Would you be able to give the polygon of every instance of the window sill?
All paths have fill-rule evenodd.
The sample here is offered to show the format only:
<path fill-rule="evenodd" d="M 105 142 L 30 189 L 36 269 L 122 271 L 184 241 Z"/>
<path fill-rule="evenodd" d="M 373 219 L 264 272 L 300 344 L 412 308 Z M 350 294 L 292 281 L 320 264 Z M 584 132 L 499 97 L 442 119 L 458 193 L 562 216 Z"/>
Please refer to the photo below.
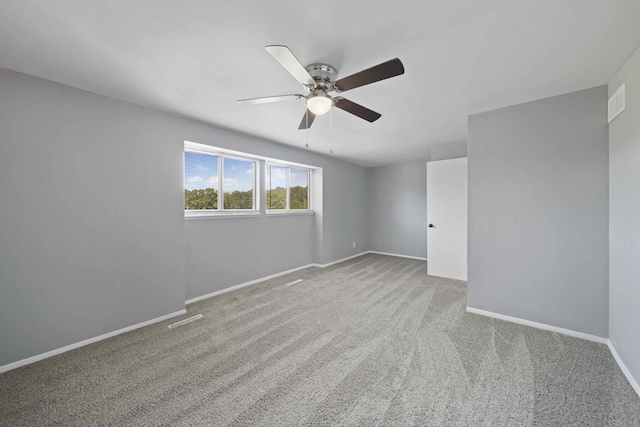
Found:
<path fill-rule="evenodd" d="M 185 213 L 184 218 L 186 220 L 198 220 L 202 219 L 225 218 L 237 218 L 260 217 L 261 213 L 257 211 L 251 211 L 249 212 L 224 212 L 190 213 Z"/>
<path fill-rule="evenodd" d="M 269 216 L 275 217 L 280 216 L 310 216 L 315 215 L 315 211 L 311 210 L 280 210 L 278 211 L 267 211 L 266 214 L 269 218 Z"/>

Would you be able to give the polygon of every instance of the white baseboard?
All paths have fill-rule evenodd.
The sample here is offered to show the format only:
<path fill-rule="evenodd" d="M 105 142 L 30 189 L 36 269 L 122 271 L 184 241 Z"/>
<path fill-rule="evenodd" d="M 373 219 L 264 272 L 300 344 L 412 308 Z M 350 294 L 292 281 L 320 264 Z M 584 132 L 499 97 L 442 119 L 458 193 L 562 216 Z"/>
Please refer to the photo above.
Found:
<path fill-rule="evenodd" d="M 187 300 L 186 299 L 185 305 L 187 305 L 206 299 L 252 285 L 256 284 L 310 267 L 324 268 L 358 257 L 371 253 L 376 254 L 393 256 L 421 260 L 428 260 L 425 258 L 416 257 L 397 254 L 393 254 L 373 251 L 366 251 L 345 258 L 330 262 L 325 264 L 313 263 L 291 269 L 253 280 L 216 291 L 209 293 Z"/>
<path fill-rule="evenodd" d="M 364 253 L 369 253 L 383 255 L 413 259 L 427 261 L 427 257 L 421 257 L 398 254 L 375 251 L 371 251 L 371 250 Z"/>
<path fill-rule="evenodd" d="M 322 267 L 317 264 L 309 264 L 302 266 L 298 267 L 288 270 L 277 273 L 264 277 L 229 287 L 187 300 L 184 305 L 187 305 L 206 299 L 222 294 L 236 290 L 245 287 L 249 286 L 288 274 L 307 268 L 312 267 Z"/>
<path fill-rule="evenodd" d="M 229 292 L 248 286 L 256 284 L 304 269 L 312 267 L 325 268 L 366 254 L 369 252 L 363 252 L 339 260 L 324 264 L 313 263 L 305 265 L 257 279 L 229 287 L 187 300 L 185 303 L 186 305 Z"/>
<path fill-rule="evenodd" d="M 640 398 L 640 386 L 620 357 L 615 348 L 609 339 L 597 336 L 574 331 L 549 325 L 487 311 L 470 307 L 466 307 L 467 312 L 477 314 L 527 326 L 558 333 L 591 341 L 607 345 L 616 362 L 634 390 Z"/>
<path fill-rule="evenodd" d="M 325 268 L 345 261 L 358 257 L 365 255 L 370 252 L 366 251 L 368 252 L 362 252 L 348 257 L 331 262 L 324 264 L 314 264 L 312 265 L 321 268 Z"/>
<path fill-rule="evenodd" d="M 640 386 L 620 357 L 610 340 L 608 340 L 607 344 L 615 360 L 636 393 L 640 398 Z"/>
<path fill-rule="evenodd" d="M 0 373 L 1 373 L 39 361 L 59 354 L 85 346 L 114 336 L 156 323 L 181 315 L 187 313 L 187 309 L 184 309 L 179 311 L 146 321 L 127 327 L 98 336 L 43 353 L 38 355 L 0 366 Z"/>
<path fill-rule="evenodd" d="M 606 338 L 575 331 L 545 324 L 514 317 L 500 314 L 467 306 L 466 311 L 472 313 L 494 318 L 514 323 L 554 332 L 603 344 L 608 344 L 609 340 Z"/>

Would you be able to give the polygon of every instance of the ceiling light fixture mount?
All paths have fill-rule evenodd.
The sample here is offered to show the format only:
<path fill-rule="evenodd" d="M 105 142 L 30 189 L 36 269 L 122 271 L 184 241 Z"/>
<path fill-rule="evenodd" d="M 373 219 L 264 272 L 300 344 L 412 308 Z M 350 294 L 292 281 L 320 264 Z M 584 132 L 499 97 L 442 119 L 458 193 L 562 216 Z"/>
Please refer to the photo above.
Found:
<path fill-rule="evenodd" d="M 315 82 L 315 86 L 309 89 L 321 89 L 327 91 L 335 90 L 334 83 L 337 77 L 337 70 L 330 65 L 322 63 L 315 63 L 309 65 L 305 68 L 309 74 Z"/>

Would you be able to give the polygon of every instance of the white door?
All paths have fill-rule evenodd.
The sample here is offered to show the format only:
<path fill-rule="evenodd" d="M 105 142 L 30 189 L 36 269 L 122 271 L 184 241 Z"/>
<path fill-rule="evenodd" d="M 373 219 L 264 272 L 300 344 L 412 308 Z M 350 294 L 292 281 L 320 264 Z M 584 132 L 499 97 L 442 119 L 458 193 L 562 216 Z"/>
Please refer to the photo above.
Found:
<path fill-rule="evenodd" d="M 456 159 L 427 162 L 427 221 L 428 225 L 427 244 L 427 269 L 429 275 L 444 277 L 467 281 L 467 158 Z"/>

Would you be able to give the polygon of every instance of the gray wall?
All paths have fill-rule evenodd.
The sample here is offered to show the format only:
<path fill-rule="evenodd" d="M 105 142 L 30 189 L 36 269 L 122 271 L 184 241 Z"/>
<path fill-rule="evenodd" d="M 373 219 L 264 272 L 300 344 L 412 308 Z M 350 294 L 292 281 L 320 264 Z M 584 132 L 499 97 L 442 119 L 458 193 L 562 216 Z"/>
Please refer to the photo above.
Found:
<path fill-rule="evenodd" d="M 370 249 L 374 251 L 427 258 L 426 188 L 426 159 L 406 163 L 370 168 L 369 173 L 368 199 L 369 205 L 369 229 Z"/>
<path fill-rule="evenodd" d="M 610 184 L 610 277 L 610 314 L 609 335 L 611 342 L 636 381 L 640 384 L 640 198 L 640 47 L 609 83 L 609 94 L 612 95 L 624 82 L 626 87 L 626 109 L 609 126 Z"/>
<path fill-rule="evenodd" d="M 187 270 L 186 271 L 187 299 L 193 298 L 276 273 L 312 263 L 312 244 L 314 237 L 312 216 L 286 216 L 277 217 L 228 218 L 188 220 L 185 224 Z"/>
<path fill-rule="evenodd" d="M 468 303 L 471 307 L 603 337 L 608 337 L 608 133 L 606 121 L 607 86 L 591 89 L 469 116 L 468 128 L 469 190 L 469 246 Z"/>
<path fill-rule="evenodd" d="M 467 141 L 462 142 L 443 144 L 431 147 L 430 152 L 430 161 L 434 161 L 450 159 L 456 158 L 467 157 Z"/>
<path fill-rule="evenodd" d="M 183 309 L 186 295 L 190 298 L 312 262 L 327 263 L 368 249 L 366 230 L 366 169 L 346 162 L 185 119 L 6 70 L 0 71 L 0 265 L 0 366 Z M 323 205 L 317 215 L 304 217 L 183 220 L 183 140 L 188 140 L 324 168 Z"/>
<path fill-rule="evenodd" d="M 323 225 L 324 229 L 323 238 L 323 250 L 317 262 L 324 264 L 351 256 L 369 250 L 369 238 L 367 232 L 368 217 L 367 206 L 367 172 L 365 168 L 341 162 L 326 162 L 323 167 L 324 180 L 323 215 Z M 356 242 L 356 248 L 353 248 L 353 242 Z"/>
<path fill-rule="evenodd" d="M 313 263 L 323 264 L 342 259 L 368 250 L 366 198 L 366 169 L 337 159 L 239 134 L 212 127 L 212 135 L 191 140 L 197 142 L 273 158 L 315 166 L 322 168 L 322 183 L 315 182 L 314 192 L 322 192 L 322 204 L 314 203 L 315 216 L 293 216 L 276 217 L 263 215 L 255 218 L 226 218 L 190 220 L 185 221 L 186 251 L 186 298 L 190 299 L 297 267 Z"/>
<path fill-rule="evenodd" d="M 185 248 L 182 203 L 182 141 L 179 137 L 186 127 L 183 120 L 171 122 L 166 115 L 43 80 L 0 69 L 0 252 L 0 366 L 170 313 L 184 309 Z"/>

